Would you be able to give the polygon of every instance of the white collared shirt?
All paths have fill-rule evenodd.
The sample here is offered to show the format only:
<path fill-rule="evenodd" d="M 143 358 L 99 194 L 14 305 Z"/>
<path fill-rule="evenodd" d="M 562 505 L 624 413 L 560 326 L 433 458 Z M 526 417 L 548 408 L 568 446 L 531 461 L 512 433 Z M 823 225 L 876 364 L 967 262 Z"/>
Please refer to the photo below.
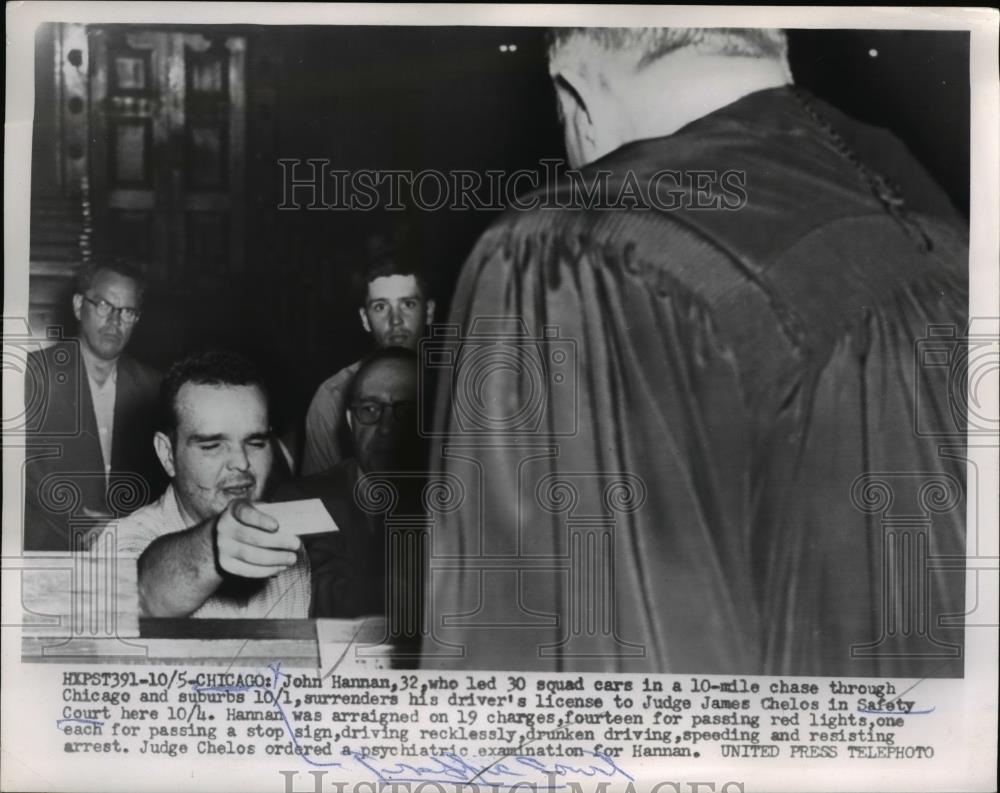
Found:
<path fill-rule="evenodd" d="M 111 373 L 103 384 L 98 384 L 94 378 L 88 365 L 87 374 L 92 400 L 106 477 L 111 469 L 115 409 L 117 390 L 117 365 L 113 368 Z M 85 365 L 87 360 L 84 356 Z"/>

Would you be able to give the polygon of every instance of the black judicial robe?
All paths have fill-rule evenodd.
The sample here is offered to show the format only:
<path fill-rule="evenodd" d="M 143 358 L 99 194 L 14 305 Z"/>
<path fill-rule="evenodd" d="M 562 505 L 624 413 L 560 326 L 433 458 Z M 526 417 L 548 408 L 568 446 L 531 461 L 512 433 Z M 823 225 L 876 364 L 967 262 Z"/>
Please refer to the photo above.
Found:
<path fill-rule="evenodd" d="M 861 125 L 792 87 L 754 93 L 665 137 L 630 143 L 583 169 L 584 182 L 599 186 L 584 207 L 568 179 L 540 196 L 540 207 L 507 213 L 484 234 L 464 265 L 449 318 L 465 341 L 460 355 L 439 359 L 433 468 L 464 483 L 462 503 L 432 523 L 429 623 L 422 664 L 430 668 L 523 670 L 830 675 L 961 676 L 962 631 L 941 622 L 964 611 L 963 557 L 965 508 L 964 417 L 950 361 L 959 354 L 968 313 L 966 229 L 939 188 L 891 134 Z M 677 206 L 614 207 L 626 181 L 645 189 L 665 169 L 682 175 L 659 179 L 663 189 L 682 187 Z M 924 361 L 917 355 L 931 332 L 946 352 Z M 705 171 L 717 209 L 687 176 Z"/>

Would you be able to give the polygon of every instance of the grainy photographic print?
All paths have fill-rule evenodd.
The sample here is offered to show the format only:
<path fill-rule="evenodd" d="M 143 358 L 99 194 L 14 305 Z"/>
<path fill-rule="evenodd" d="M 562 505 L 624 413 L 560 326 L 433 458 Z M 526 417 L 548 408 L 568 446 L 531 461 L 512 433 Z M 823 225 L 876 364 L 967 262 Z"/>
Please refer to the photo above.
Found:
<path fill-rule="evenodd" d="M 994 10 L 155 3 L 8 4 L 3 345 L 3 790 L 10 790 L 529 791 L 995 790 L 1000 316 L 998 304 L 998 13 Z"/>

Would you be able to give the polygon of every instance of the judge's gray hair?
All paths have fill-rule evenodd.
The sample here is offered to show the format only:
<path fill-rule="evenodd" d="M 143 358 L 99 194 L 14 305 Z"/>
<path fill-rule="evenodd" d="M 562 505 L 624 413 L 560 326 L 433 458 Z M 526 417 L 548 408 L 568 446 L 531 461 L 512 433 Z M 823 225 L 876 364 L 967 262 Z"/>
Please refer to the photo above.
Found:
<path fill-rule="evenodd" d="M 553 58 L 571 44 L 589 44 L 605 51 L 634 55 L 636 69 L 640 70 L 672 52 L 690 47 L 703 54 L 780 60 L 785 61 L 787 57 L 787 42 L 784 32 L 779 29 L 736 28 L 554 28 L 549 31 L 549 57 Z"/>

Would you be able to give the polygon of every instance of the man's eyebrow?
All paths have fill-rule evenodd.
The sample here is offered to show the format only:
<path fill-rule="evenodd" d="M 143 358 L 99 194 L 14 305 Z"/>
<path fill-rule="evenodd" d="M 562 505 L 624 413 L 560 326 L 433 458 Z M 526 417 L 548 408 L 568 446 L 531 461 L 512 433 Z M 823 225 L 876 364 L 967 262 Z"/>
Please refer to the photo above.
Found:
<path fill-rule="evenodd" d="M 272 437 L 272 433 L 270 430 L 253 433 L 245 437 L 245 440 L 268 440 Z"/>
<path fill-rule="evenodd" d="M 84 294 L 84 296 L 93 301 L 98 303 L 102 302 L 106 303 L 116 309 L 130 309 L 137 312 L 139 307 L 126 304 L 119 305 L 100 293 L 96 293 L 90 296 Z"/>
<path fill-rule="evenodd" d="M 193 434 L 188 437 L 188 444 L 197 443 L 202 443 L 217 442 L 223 440 L 226 436 L 220 433 L 214 434 Z"/>
<path fill-rule="evenodd" d="M 369 304 L 382 301 L 389 302 L 393 300 L 418 299 L 423 299 L 423 294 L 418 290 L 401 295 L 391 296 L 380 296 L 372 298 L 368 298 L 365 302 Z"/>

